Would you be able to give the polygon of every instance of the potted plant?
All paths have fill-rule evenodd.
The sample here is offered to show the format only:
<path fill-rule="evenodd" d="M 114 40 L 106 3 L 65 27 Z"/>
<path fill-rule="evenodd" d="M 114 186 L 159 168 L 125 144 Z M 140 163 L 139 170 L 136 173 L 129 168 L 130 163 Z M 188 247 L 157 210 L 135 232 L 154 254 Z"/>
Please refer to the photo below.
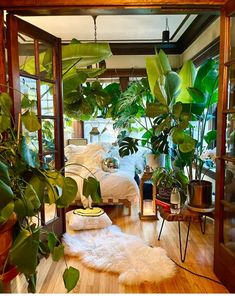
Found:
<path fill-rule="evenodd" d="M 51 253 L 53 261 L 57 261 L 64 255 L 64 248 L 58 236 L 52 231 L 46 232 L 39 226 L 39 215 L 40 209 L 45 203 L 54 204 L 60 208 L 66 208 L 72 202 L 76 195 L 77 191 L 77 184 L 72 178 L 64 176 L 62 168 L 60 171 L 53 169 L 42 169 L 29 149 L 25 138 L 20 132 L 21 119 L 19 120 L 17 130 L 11 128 L 11 111 L 12 101 L 10 97 L 7 93 L 0 93 L 0 160 L 0 191 L 1 195 L 0 204 L 0 224 L 3 225 L 11 220 L 12 215 L 16 215 L 16 222 L 14 226 L 14 233 L 11 246 L 11 233 L 8 241 L 10 249 L 8 255 L 6 250 L 5 254 L 6 256 L 0 273 L 4 273 L 5 268 L 8 263 L 16 267 L 18 272 L 23 273 L 28 283 L 28 292 L 36 292 L 36 275 L 40 257 L 48 257 Z M 72 290 L 75 286 L 79 278 L 79 271 L 72 267 L 68 267 L 63 274 L 63 280 L 68 291 Z M 86 187 L 87 196 L 100 196 L 100 191 L 98 181 L 89 176 L 86 183 Z M 36 130 L 41 128 L 34 113 L 26 116 L 22 115 L 24 119 L 25 127 L 30 127 L 30 131 Z M 1 274 L 0 278 L 4 278 Z"/>
<path fill-rule="evenodd" d="M 182 170 L 178 169 L 167 169 L 163 167 L 158 167 L 160 168 L 156 168 L 153 172 L 152 179 L 158 188 L 159 198 L 160 199 L 169 203 L 170 201 L 170 196 L 173 188 L 178 188 L 181 198 L 181 204 L 183 205 L 185 202 L 187 198 L 187 193 L 188 177 L 184 174 Z"/>
<path fill-rule="evenodd" d="M 194 185 L 205 186 L 205 194 L 197 200 L 199 202 L 192 202 L 190 198 L 189 204 L 193 204 L 196 207 L 208 207 L 211 202 L 211 184 L 202 180 L 204 175 L 202 168 L 205 163 L 201 156 L 209 148 L 211 143 L 216 139 L 216 131 L 212 129 L 206 132 L 207 121 L 213 117 L 213 109 L 218 99 L 218 65 L 213 59 L 207 60 L 197 71 L 191 61 L 187 61 L 183 66 L 179 73 L 172 71 L 167 57 L 162 50 L 154 57 L 148 58 L 147 65 L 148 78 L 152 92 L 157 100 L 152 104 L 156 111 L 153 115 L 155 117 L 154 121 L 156 125 L 155 128 L 159 133 L 157 147 L 164 147 L 164 153 L 168 153 L 174 161 L 173 165 L 183 170 L 187 170 L 189 177 L 189 192 L 195 192 Z"/>
<path fill-rule="evenodd" d="M 214 113 L 218 100 L 218 63 L 212 59 L 208 59 L 202 64 L 196 72 L 195 78 L 192 82 L 192 87 L 186 87 L 189 95 L 187 104 L 189 109 L 188 113 L 190 116 L 190 125 L 188 129 L 188 134 L 194 139 L 196 144 L 194 149 L 188 154 L 181 151 L 180 150 L 176 159 L 176 164 L 186 166 L 188 169 L 190 179 L 189 186 L 189 206 L 194 209 L 198 210 L 211 207 L 212 201 L 212 183 L 203 179 L 204 175 L 203 168 L 208 163 L 208 159 L 212 160 L 213 157 L 205 157 L 205 154 L 209 155 L 207 150 L 211 148 L 211 145 L 216 139 L 217 134 L 215 129 L 206 127 L 209 120 L 214 118 Z M 188 72 L 184 72 L 181 79 L 184 79 Z"/>
<path fill-rule="evenodd" d="M 148 166 L 154 168 L 163 165 L 163 160 L 156 144 L 155 138 L 157 134 L 154 128 L 154 119 L 152 116 L 152 111 L 149 107 L 154 100 L 150 90 L 147 78 L 131 82 L 127 89 L 120 95 L 113 108 L 112 117 L 114 121 L 114 128 L 121 130 L 118 137 L 119 147 L 119 153 L 121 157 L 137 152 L 140 146 L 148 148 L 150 153 L 146 154 Z M 137 132 L 142 134 L 142 136 L 137 138 L 132 134 Z"/>

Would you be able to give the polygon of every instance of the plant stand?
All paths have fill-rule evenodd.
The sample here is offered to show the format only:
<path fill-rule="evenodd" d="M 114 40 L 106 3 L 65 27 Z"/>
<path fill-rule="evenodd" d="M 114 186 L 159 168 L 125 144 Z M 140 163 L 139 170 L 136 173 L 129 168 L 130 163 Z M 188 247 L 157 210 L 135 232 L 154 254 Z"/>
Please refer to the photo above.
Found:
<path fill-rule="evenodd" d="M 179 246 L 180 258 L 182 262 L 184 262 L 186 258 L 188 244 L 191 222 L 199 222 L 200 224 L 201 231 L 204 235 L 206 227 L 206 219 L 205 212 L 203 213 L 192 211 L 186 208 L 182 208 L 179 214 L 172 214 L 167 210 L 160 206 L 159 205 L 159 209 L 160 215 L 163 219 L 158 237 L 158 240 L 160 240 L 163 228 L 165 221 L 166 220 L 170 222 L 178 222 L 178 228 Z M 184 249 L 183 251 L 182 243 L 181 222 L 188 222 Z M 205 215 L 203 223 L 202 221 L 202 217 Z"/>

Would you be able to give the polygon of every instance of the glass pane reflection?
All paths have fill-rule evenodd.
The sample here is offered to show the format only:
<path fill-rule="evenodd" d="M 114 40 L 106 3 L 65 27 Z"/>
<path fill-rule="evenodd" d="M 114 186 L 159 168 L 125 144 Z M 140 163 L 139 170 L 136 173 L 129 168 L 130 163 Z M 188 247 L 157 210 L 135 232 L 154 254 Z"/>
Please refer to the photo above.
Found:
<path fill-rule="evenodd" d="M 235 157 L 235 114 L 228 114 L 227 116 L 227 120 L 226 137 L 226 153 L 230 156 Z"/>
<path fill-rule="evenodd" d="M 231 42 L 230 58 L 230 59 L 235 58 L 235 16 L 234 16 L 230 18 L 231 22 L 231 29 L 230 33 L 232 34 L 230 34 Z"/>
<path fill-rule="evenodd" d="M 52 84 L 44 82 L 42 83 L 41 84 L 41 114 L 44 115 L 49 116 L 53 116 L 54 114 L 54 98 L 53 93 L 54 89 L 53 84 Z"/>
<path fill-rule="evenodd" d="M 21 33 L 18 36 L 19 57 L 19 64 L 21 72 L 24 72 L 29 74 L 34 75 L 36 74 L 35 69 L 35 57 L 34 44 L 34 40 L 30 37 Z"/>
<path fill-rule="evenodd" d="M 39 46 L 39 50 L 40 72 L 40 76 L 42 80 L 44 78 L 49 79 L 53 79 L 53 64 L 52 60 L 53 54 L 52 48 L 48 44 L 41 42 L 40 42 Z"/>
<path fill-rule="evenodd" d="M 43 152 L 45 152 L 55 150 L 55 145 L 54 141 L 55 137 L 54 132 L 54 120 L 50 119 L 43 119 L 42 122 L 42 136 Z"/>
<path fill-rule="evenodd" d="M 21 75 L 20 80 L 20 90 L 22 94 L 21 97 L 21 104 L 22 110 L 23 112 L 28 111 L 26 110 L 33 111 L 36 115 L 37 113 L 37 97 L 36 80 L 26 77 L 22 77 Z"/>
<path fill-rule="evenodd" d="M 228 104 L 227 108 L 230 109 L 234 109 L 235 107 L 235 64 L 234 64 L 229 67 L 229 75 L 228 92 Z M 235 36 L 235 33 L 234 34 Z"/>

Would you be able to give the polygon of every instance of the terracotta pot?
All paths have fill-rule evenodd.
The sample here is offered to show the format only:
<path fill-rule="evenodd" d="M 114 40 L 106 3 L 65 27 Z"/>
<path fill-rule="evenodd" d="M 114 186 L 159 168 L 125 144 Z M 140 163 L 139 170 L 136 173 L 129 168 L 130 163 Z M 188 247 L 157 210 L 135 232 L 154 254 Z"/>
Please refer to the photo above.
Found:
<path fill-rule="evenodd" d="M 3 224 L 0 225 L 0 267 L 0 272 L 1 274 L 7 257 L 7 256 L 12 244 L 12 237 L 13 227 L 16 221 L 16 216 L 17 215 L 13 214 L 8 221 Z"/>
<path fill-rule="evenodd" d="M 189 201 L 188 205 L 195 208 L 204 209 L 211 208 L 212 206 L 212 183 L 208 181 L 202 180 L 201 181 L 197 180 L 193 180 L 189 182 L 188 187 Z"/>
<path fill-rule="evenodd" d="M 6 268 L 6 271 L 3 273 L 1 274 L 0 272 L 0 280 L 2 281 L 3 285 L 3 293 L 11 293 L 11 287 L 10 283 L 12 279 L 13 279 L 18 275 L 18 271 L 17 271 L 16 267 L 14 267 L 10 265 L 9 264 Z"/>

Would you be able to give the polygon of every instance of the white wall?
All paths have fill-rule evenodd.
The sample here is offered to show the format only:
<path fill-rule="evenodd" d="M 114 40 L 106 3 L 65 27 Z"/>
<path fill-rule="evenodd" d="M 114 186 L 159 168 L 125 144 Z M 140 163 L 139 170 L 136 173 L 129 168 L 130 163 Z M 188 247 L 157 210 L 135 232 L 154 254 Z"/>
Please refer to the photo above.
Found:
<path fill-rule="evenodd" d="M 191 44 L 183 53 L 180 57 L 181 64 L 190 59 L 194 56 L 200 51 L 204 48 L 210 43 L 218 37 L 219 37 L 220 33 L 220 18 L 219 18 L 214 22 Z"/>
<path fill-rule="evenodd" d="M 128 55 L 115 55 L 106 60 L 106 67 L 108 68 L 112 68 L 116 69 L 121 68 L 135 68 L 133 69 L 142 68 L 146 68 L 145 62 L 146 56 L 144 55 L 134 55 L 136 56 Z M 171 63 L 172 68 L 178 68 L 180 65 L 180 56 L 178 55 L 169 55 L 170 65 Z"/>

